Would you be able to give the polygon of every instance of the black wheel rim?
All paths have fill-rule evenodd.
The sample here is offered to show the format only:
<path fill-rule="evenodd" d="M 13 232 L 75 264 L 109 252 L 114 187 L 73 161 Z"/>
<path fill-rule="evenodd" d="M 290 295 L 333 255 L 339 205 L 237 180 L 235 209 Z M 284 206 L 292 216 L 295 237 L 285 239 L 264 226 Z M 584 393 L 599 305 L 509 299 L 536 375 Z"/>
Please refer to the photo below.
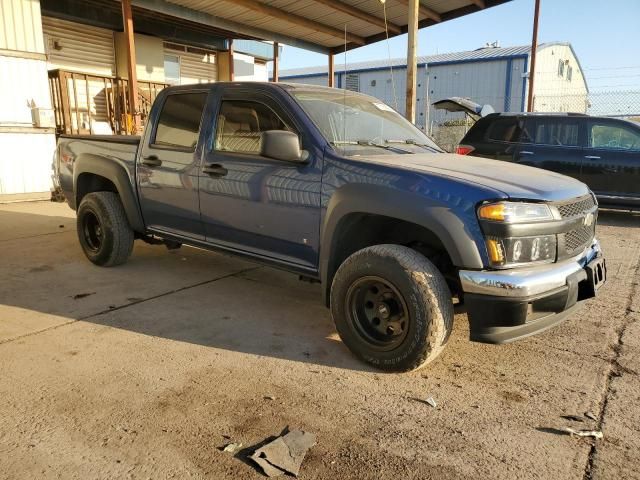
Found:
<path fill-rule="evenodd" d="M 391 282 L 376 276 L 367 276 L 356 280 L 348 290 L 346 298 L 346 310 L 350 326 L 371 348 L 382 351 L 392 350 L 402 343 L 407 336 L 410 320 L 406 301 L 399 291 Z"/>
<path fill-rule="evenodd" d="M 104 241 L 104 231 L 97 216 L 93 212 L 89 211 L 84 214 L 82 222 L 83 232 L 84 238 L 88 249 L 93 252 L 99 251 Z"/>

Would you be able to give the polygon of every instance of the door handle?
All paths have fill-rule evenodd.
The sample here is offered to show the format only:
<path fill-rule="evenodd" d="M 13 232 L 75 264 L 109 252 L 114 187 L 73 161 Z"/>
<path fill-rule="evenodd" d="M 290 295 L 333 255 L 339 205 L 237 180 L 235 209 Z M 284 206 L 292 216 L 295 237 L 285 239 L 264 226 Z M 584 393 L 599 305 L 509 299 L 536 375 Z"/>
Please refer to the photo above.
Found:
<path fill-rule="evenodd" d="M 523 155 L 534 155 L 535 153 L 531 151 L 520 151 L 520 154 Z"/>
<path fill-rule="evenodd" d="M 209 164 L 203 168 L 203 172 L 213 177 L 220 177 L 224 176 L 228 174 L 228 170 L 221 165 L 219 164 Z"/>
<path fill-rule="evenodd" d="M 153 155 L 149 155 L 142 158 L 142 163 L 148 166 L 159 166 L 162 164 L 162 160 L 159 159 L 157 155 L 151 154 Z"/>
<path fill-rule="evenodd" d="M 594 160 L 600 160 L 601 158 L 600 156 L 587 155 L 583 158 L 587 159 Z"/>

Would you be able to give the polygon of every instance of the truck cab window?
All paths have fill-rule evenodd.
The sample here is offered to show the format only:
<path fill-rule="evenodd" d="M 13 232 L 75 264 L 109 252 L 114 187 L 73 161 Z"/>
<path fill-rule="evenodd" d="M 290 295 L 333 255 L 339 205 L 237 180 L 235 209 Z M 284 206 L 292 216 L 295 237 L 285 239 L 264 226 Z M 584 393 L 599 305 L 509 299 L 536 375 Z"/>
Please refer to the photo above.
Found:
<path fill-rule="evenodd" d="M 261 149 L 261 132 L 272 130 L 292 130 L 272 109 L 262 103 L 249 101 L 230 101 L 222 102 L 216 125 L 215 148 L 218 151 L 259 154 Z"/>
<path fill-rule="evenodd" d="M 202 114 L 206 101 L 207 93 L 203 92 L 196 93 L 183 93 L 170 95 L 166 98 L 159 117 L 154 139 L 152 140 L 152 144 L 159 146 L 163 146 L 183 148 L 195 148 L 197 142 Z"/>

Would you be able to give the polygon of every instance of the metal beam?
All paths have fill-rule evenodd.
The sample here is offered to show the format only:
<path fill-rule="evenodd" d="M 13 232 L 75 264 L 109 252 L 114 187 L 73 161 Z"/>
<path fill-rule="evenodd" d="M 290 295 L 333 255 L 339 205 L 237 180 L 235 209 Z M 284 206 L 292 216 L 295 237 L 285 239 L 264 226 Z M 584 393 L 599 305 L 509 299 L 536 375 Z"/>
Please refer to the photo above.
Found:
<path fill-rule="evenodd" d="M 437 22 L 441 22 L 442 19 L 440 14 L 418 2 L 419 11 L 419 15 L 430 18 Z M 397 0 L 398 2 L 410 7 L 412 0 Z"/>
<path fill-rule="evenodd" d="M 138 103 L 138 88 L 136 67 L 137 65 L 136 58 L 133 23 L 130 0 L 121 0 L 125 41 L 126 45 L 127 66 L 128 74 L 128 96 L 130 111 L 133 122 L 132 126 L 134 131 L 132 133 L 137 134 L 141 129 L 141 122 L 140 111 Z"/>
<path fill-rule="evenodd" d="M 223 0 L 234 5 L 243 7 L 268 17 L 289 22 L 294 26 L 302 27 L 322 33 L 337 38 L 344 39 L 345 35 L 343 31 L 325 24 L 314 21 L 302 16 L 253 0 Z M 346 33 L 346 41 L 361 45 L 365 45 L 365 38 L 358 35 Z"/>
<path fill-rule="evenodd" d="M 540 5 L 540 0 L 536 0 L 535 4 L 534 17 L 531 51 L 531 61 L 529 73 L 529 86 L 528 103 L 527 112 L 534 112 L 534 91 L 535 69 L 537 50 L 538 28 Z"/>
<path fill-rule="evenodd" d="M 290 36 L 224 19 L 207 13 L 198 11 L 175 4 L 169 2 L 165 0 L 131 0 L 131 4 L 143 9 L 157 12 L 190 21 L 233 32 L 237 32 L 254 38 L 277 41 L 284 44 L 324 54 L 330 53 L 330 48 Z"/>
<path fill-rule="evenodd" d="M 273 45 L 273 68 L 272 81 L 277 83 L 279 80 L 279 46 L 278 42 L 274 42 Z"/>
<path fill-rule="evenodd" d="M 228 65 L 229 72 L 229 81 L 233 82 L 234 80 L 235 82 L 235 75 L 234 54 L 234 50 L 233 39 L 229 39 L 228 42 L 229 67 Z"/>
<path fill-rule="evenodd" d="M 328 86 L 333 88 L 335 85 L 335 69 L 334 56 L 331 52 L 328 56 Z"/>
<path fill-rule="evenodd" d="M 411 123 L 415 123 L 416 106 L 417 72 L 417 44 L 418 32 L 419 10 L 419 0 L 409 0 L 408 23 L 408 37 L 407 60 L 406 106 L 405 116 Z"/>
<path fill-rule="evenodd" d="M 375 25 L 384 29 L 385 27 L 385 20 L 378 17 L 338 0 L 314 0 L 315 2 L 323 4 L 331 8 L 373 25 Z M 401 34 L 401 27 L 392 23 L 387 22 L 388 31 L 394 34 Z"/>

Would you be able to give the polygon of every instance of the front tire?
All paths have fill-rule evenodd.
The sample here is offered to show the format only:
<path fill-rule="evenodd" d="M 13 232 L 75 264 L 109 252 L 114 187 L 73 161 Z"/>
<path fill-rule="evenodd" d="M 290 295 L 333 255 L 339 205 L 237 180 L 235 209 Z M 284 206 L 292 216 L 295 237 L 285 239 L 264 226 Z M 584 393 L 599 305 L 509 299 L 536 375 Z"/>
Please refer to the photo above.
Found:
<path fill-rule="evenodd" d="M 117 194 L 110 192 L 94 192 L 86 195 L 82 200 L 77 212 L 77 231 L 80 243 L 85 254 L 90 261 L 96 265 L 108 267 L 122 264 L 126 262 L 132 252 L 134 239 L 134 233 L 129 224 L 122 204 Z"/>
<path fill-rule="evenodd" d="M 394 371 L 408 371 L 417 369 L 432 361 L 440 354 L 447 342 L 452 329 L 454 315 L 451 294 L 443 276 L 428 259 L 413 249 L 399 245 L 385 244 L 366 248 L 358 251 L 346 259 L 336 272 L 331 289 L 331 312 L 340 337 L 350 350 L 361 359 L 381 370 Z"/>

